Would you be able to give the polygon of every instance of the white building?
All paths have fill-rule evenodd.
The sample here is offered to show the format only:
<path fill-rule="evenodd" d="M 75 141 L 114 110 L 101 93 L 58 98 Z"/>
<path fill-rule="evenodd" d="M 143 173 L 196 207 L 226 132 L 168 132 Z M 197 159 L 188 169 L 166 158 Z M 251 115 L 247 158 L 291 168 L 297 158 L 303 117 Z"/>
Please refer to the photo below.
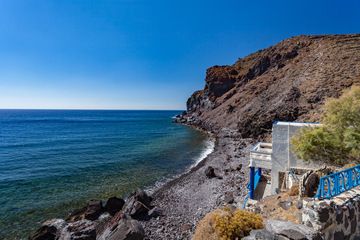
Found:
<path fill-rule="evenodd" d="M 264 142 L 257 143 L 250 153 L 250 166 L 252 171 L 250 171 L 250 198 L 254 198 L 254 192 L 261 174 L 261 169 L 267 169 L 271 170 L 271 177 L 270 184 L 267 184 L 263 192 L 264 195 L 275 194 L 279 192 L 285 175 L 286 187 L 291 187 L 294 177 L 292 173 L 298 170 L 310 170 L 319 167 L 315 163 L 301 160 L 294 155 L 291 150 L 291 139 L 299 129 L 306 127 L 315 127 L 321 125 L 318 123 L 306 123 L 284 122 L 274 122 L 272 129 L 272 143 L 262 143 Z M 251 193 L 251 186 L 253 186 L 253 193 Z M 259 170 L 255 172 L 256 168 Z"/>

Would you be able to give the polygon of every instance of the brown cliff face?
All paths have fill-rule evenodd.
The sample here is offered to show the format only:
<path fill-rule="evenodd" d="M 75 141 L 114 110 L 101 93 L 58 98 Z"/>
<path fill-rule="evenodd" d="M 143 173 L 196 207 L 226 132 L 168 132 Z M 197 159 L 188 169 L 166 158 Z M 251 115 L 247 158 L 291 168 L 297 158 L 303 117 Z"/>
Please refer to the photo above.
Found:
<path fill-rule="evenodd" d="M 206 84 L 204 90 L 196 91 L 188 100 L 186 117 L 191 120 L 191 124 L 200 126 L 208 130 L 218 133 L 225 129 L 238 133 L 242 137 L 255 137 L 271 129 L 272 122 L 277 120 L 290 121 L 317 121 L 321 107 L 326 98 L 339 96 L 343 90 L 355 84 L 360 84 L 360 33 L 351 35 L 297 36 L 283 41 L 274 46 L 257 52 L 238 60 L 235 64 L 228 66 L 215 66 L 208 69 L 206 73 Z"/>

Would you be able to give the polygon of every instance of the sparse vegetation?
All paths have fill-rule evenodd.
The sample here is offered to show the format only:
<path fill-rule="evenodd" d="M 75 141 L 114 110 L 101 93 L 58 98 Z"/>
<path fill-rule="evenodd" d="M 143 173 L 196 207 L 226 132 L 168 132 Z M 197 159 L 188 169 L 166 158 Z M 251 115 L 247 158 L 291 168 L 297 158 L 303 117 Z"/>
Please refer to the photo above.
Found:
<path fill-rule="evenodd" d="M 300 185 L 296 184 L 292 186 L 289 191 L 289 196 L 299 196 L 299 186 Z"/>
<path fill-rule="evenodd" d="M 313 128 L 311 127 L 303 129 L 297 135 L 292 138 L 292 142 L 293 150 L 298 157 L 304 160 L 321 161 L 328 162 L 340 165 L 344 165 L 350 161 L 360 162 L 360 86 L 354 86 L 343 94 L 340 98 L 328 100 L 325 104 L 322 119 L 322 126 Z"/>
<path fill-rule="evenodd" d="M 232 212 L 230 209 L 218 209 L 214 211 L 207 214 L 199 223 L 197 227 L 194 235 L 192 240 L 229 240 L 240 239 L 243 237 L 248 235 L 252 229 L 258 229 L 263 228 L 263 220 L 261 216 L 257 214 L 247 211 L 238 209 Z"/>

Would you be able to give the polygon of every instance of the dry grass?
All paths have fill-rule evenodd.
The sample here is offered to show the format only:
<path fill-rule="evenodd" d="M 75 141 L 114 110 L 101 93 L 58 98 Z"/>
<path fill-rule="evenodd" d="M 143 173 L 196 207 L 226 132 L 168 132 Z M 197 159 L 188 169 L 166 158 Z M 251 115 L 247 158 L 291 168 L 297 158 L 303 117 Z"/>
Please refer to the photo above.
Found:
<path fill-rule="evenodd" d="M 301 211 L 302 210 L 298 209 L 296 205 L 298 200 L 298 196 L 290 196 L 290 192 L 285 192 L 272 196 L 267 197 L 261 200 L 258 204 L 261 208 L 261 215 L 262 215 L 264 219 L 274 219 L 293 222 L 294 223 L 301 223 L 300 219 Z M 291 206 L 287 209 L 285 209 L 280 206 L 282 202 L 291 202 Z"/>
<path fill-rule="evenodd" d="M 289 191 L 289 196 L 299 196 L 299 186 L 300 185 L 296 184 L 292 186 Z"/>
<path fill-rule="evenodd" d="M 248 235 L 252 229 L 258 229 L 263 228 L 263 221 L 261 216 L 257 214 L 248 211 L 240 210 L 231 211 L 230 209 L 218 209 L 214 211 L 209 213 L 199 222 L 192 240 L 229 240 L 240 239 L 243 237 Z"/>

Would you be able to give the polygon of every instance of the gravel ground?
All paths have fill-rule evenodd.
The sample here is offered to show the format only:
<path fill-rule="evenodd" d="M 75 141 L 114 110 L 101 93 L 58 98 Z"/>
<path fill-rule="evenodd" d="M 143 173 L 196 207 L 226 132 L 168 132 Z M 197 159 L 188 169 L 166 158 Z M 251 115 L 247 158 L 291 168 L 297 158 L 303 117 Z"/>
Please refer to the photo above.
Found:
<path fill-rule="evenodd" d="M 252 140 L 237 139 L 232 137 L 225 136 L 221 136 L 217 138 L 214 151 L 205 159 L 189 172 L 170 182 L 162 187 L 153 194 L 154 199 L 153 204 L 161 213 L 161 216 L 146 221 L 142 221 L 146 234 L 146 239 L 165 239 L 169 240 L 176 239 L 190 239 L 195 229 L 197 222 L 207 213 L 230 202 L 234 205 L 240 207 L 247 192 L 246 187 L 248 170 L 247 166 L 248 164 L 247 153 Z M 214 167 L 217 178 L 209 178 L 205 175 L 205 171 L 209 166 Z"/>

